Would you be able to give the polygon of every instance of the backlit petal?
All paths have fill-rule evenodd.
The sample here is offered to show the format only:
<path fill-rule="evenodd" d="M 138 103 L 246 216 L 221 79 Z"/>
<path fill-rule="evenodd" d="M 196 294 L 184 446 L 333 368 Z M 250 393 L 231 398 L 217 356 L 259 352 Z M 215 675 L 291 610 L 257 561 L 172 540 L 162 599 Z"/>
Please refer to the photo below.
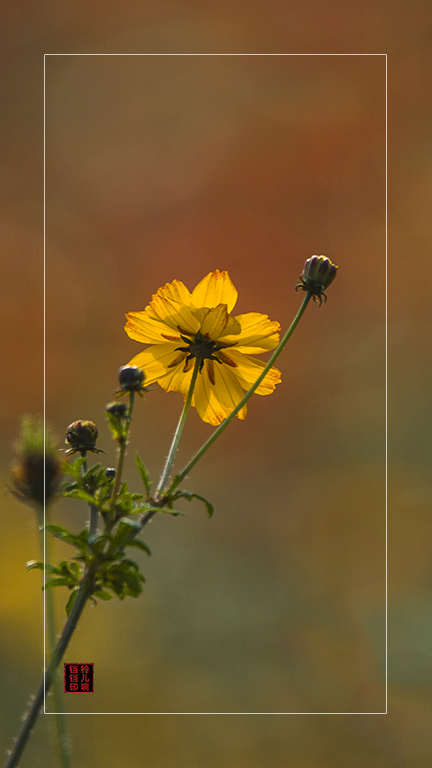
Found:
<path fill-rule="evenodd" d="M 162 343 L 167 340 L 177 341 L 181 342 L 181 338 L 179 333 L 166 326 L 166 323 L 162 322 L 149 306 L 144 311 L 138 312 L 131 312 L 126 315 L 127 323 L 125 326 L 125 330 L 129 337 L 143 343 Z M 170 339 L 166 338 L 170 335 Z"/>
<path fill-rule="evenodd" d="M 135 365 L 143 370 L 146 376 L 145 383 L 146 386 L 171 373 L 169 366 L 179 357 L 179 352 L 176 348 L 176 343 L 165 343 L 152 346 L 135 356 L 127 365 Z M 186 359 L 186 353 L 183 358 Z"/>
<path fill-rule="evenodd" d="M 219 339 L 223 343 L 235 343 L 236 348 L 243 352 L 248 353 L 257 354 L 275 348 L 279 342 L 279 338 L 280 324 L 276 321 L 270 321 L 267 315 L 256 313 L 246 313 L 232 318 L 239 322 L 241 327 L 241 332 L 235 335 L 226 333 Z"/>
<path fill-rule="evenodd" d="M 183 282 L 175 279 L 172 283 L 168 283 L 157 290 L 157 295 L 161 296 L 188 306 L 190 305 L 191 296 L 190 292 Z"/>
<path fill-rule="evenodd" d="M 231 367 L 232 374 L 236 377 L 240 385 L 247 391 L 261 374 L 266 364 L 261 360 L 252 358 L 242 353 L 235 348 L 230 348 L 226 353 L 232 361 L 237 364 L 235 368 Z M 255 391 L 256 394 L 263 395 L 271 394 L 274 390 L 276 385 L 281 382 L 281 372 L 273 366 L 266 375 L 266 376 Z"/>
<path fill-rule="evenodd" d="M 180 391 L 186 398 L 191 381 L 194 366 L 192 365 L 187 372 L 184 372 L 184 362 L 175 368 L 166 376 L 158 380 L 158 384 L 167 392 L 172 391 Z M 192 398 L 192 406 L 194 402 Z"/>
<path fill-rule="evenodd" d="M 191 302 L 196 307 L 206 307 L 211 308 L 216 307 L 220 304 L 226 304 L 228 309 L 228 313 L 231 312 L 237 300 L 238 293 L 226 271 L 220 272 L 217 270 L 208 274 L 194 289 L 191 296 Z"/>
<path fill-rule="evenodd" d="M 193 334 L 197 333 L 200 325 L 198 321 L 194 316 L 190 308 L 174 300 L 168 298 L 157 293 L 152 298 L 150 306 L 156 314 L 160 320 L 164 322 L 171 329 L 176 331 L 180 328 L 182 332 Z"/>
<path fill-rule="evenodd" d="M 228 313 L 226 304 L 219 304 L 218 306 L 208 310 L 202 322 L 200 330 L 202 335 L 208 335 L 212 340 L 216 340 L 223 334 L 228 322 Z"/>
<path fill-rule="evenodd" d="M 241 386 L 229 369 L 222 365 L 214 364 L 213 369 L 215 384 L 211 383 L 205 366 L 202 373 L 198 378 L 195 393 L 195 406 L 202 420 L 216 426 L 229 416 L 232 411 L 240 401 L 244 394 Z M 247 410 L 245 405 L 238 415 L 238 419 L 245 419 Z"/>

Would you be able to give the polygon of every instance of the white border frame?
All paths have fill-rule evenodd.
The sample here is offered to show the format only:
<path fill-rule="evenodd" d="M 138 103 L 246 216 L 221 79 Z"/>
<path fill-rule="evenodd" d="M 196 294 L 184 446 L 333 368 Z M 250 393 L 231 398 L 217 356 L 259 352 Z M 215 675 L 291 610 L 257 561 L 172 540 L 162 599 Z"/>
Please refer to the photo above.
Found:
<path fill-rule="evenodd" d="M 379 715 L 388 713 L 388 58 L 387 54 L 349 53 L 320 54 L 264 53 L 224 53 L 220 54 L 204 53 L 142 53 L 136 54 L 106 53 L 57 53 L 55 54 L 44 54 L 44 79 L 43 88 L 44 122 L 43 154 L 44 158 L 43 187 L 43 206 L 44 210 L 43 233 L 44 268 L 44 310 L 43 315 L 44 337 L 44 359 L 43 370 L 44 392 L 43 401 L 44 425 L 46 417 L 46 56 L 53 56 L 385 56 L 385 192 L 385 258 L 386 292 L 385 300 L 386 314 L 385 326 L 386 346 L 385 377 L 386 392 L 385 405 L 385 423 L 386 427 L 385 450 L 385 513 L 386 517 L 385 530 L 385 562 L 386 568 L 385 585 L 386 589 L 385 606 L 385 642 L 386 648 L 385 671 L 385 711 L 381 712 L 64 712 L 60 714 L 75 715 L 238 715 Z M 46 594 L 44 590 L 44 629 L 43 633 L 44 653 L 44 667 L 46 671 Z M 58 713 L 46 711 L 46 694 L 44 677 L 44 714 L 53 715 Z M 45 545 L 44 540 L 44 564 L 46 560 Z M 46 524 L 44 507 L 44 525 Z M 44 582 L 46 577 L 44 568 Z"/>

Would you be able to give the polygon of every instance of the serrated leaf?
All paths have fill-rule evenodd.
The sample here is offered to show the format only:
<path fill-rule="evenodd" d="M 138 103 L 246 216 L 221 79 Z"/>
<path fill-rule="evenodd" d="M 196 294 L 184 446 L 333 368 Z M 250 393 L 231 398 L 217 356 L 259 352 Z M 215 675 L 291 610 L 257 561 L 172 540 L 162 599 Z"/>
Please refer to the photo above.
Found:
<path fill-rule="evenodd" d="M 151 555 L 151 551 L 149 547 L 143 541 L 138 539 L 133 540 L 125 543 L 125 546 L 138 548 L 144 551 L 149 555 Z"/>
<path fill-rule="evenodd" d="M 147 469 L 140 458 L 137 451 L 136 457 L 136 461 L 139 473 L 143 481 L 145 487 L 147 498 L 148 500 L 151 496 L 151 482 L 149 474 Z"/>
<path fill-rule="evenodd" d="M 66 498 L 77 498 L 85 501 L 94 506 L 98 506 L 95 497 L 90 494 L 82 488 L 78 488 L 70 491 L 63 491 L 62 496 Z"/>
<path fill-rule="evenodd" d="M 80 471 L 82 464 L 86 461 L 86 457 L 79 457 L 71 464 L 68 462 L 64 462 L 61 467 L 62 473 L 69 474 L 78 479 L 80 478 Z"/>

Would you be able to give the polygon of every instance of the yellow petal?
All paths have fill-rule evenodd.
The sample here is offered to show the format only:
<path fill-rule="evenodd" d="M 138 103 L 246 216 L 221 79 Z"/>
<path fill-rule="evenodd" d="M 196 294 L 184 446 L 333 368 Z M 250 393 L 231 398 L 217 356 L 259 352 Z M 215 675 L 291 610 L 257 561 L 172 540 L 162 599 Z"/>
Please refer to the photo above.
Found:
<path fill-rule="evenodd" d="M 185 373 L 184 368 L 184 361 L 175 368 L 166 376 L 158 380 L 158 384 L 167 392 L 172 391 L 180 391 L 184 396 L 186 398 L 190 385 L 193 371 L 193 364 Z M 194 405 L 194 401 L 192 398 L 192 405 Z"/>
<path fill-rule="evenodd" d="M 195 334 L 199 329 L 200 324 L 193 314 L 190 308 L 174 300 L 157 293 L 152 296 L 152 300 L 150 306 L 156 314 L 159 319 L 165 323 L 171 329 L 175 331 L 181 330 L 183 332 L 191 334 Z"/>
<path fill-rule="evenodd" d="M 232 373 L 237 379 L 240 385 L 247 391 L 261 374 L 266 364 L 262 360 L 252 358 L 231 347 L 226 353 L 233 362 L 236 363 L 236 367 L 231 368 Z M 271 394 L 274 390 L 276 385 L 281 382 L 281 372 L 273 366 L 268 372 L 263 380 L 255 391 L 256 394 L 263 395 Z"/>
<path fill-rule="evenodd" d="M 143 312 L 131 312 L 126 315 L 127 323 L 125 326 L 125 330 L 129 337 L 143 343 L 163 343 L 167 340 L 182 342 L 179 332 L 174 331 L 161 321 L 151 308 L 147 307 Z"/>
<path fill-rule="evenodd" d="M 207 310 L 202 322 L 200 330 L 201 334 L 209 336 L 211 340 L 216 340 L 223 334 L 228 322 L 228 313 L 226 304 L 219 304 L 218 306 Z"/>
<path fill-rule="evenodd" d="M 206 307 L 211 308 L 216 307 L 220 304 L 226 304 L 228 309 L 228 313 L 231 312 L 237 300 L 238 293 L 226 271 L 220 272 L 217 270 L 208 274 L 194 289 L 191 296 L 191 303 L 196 307 Z"/>
<path fill-rule="evenodd" d="M 195 406 L 202 420 L 215 426 L 221 423 L 232 411 L 243 397 L 244 393 L 239 383 L 230 371 L 222 365 L 216 364 L 213 369 L 215 383 L 213 384 L 209 378 L 206 366 L 203 369 L 202 374 L 198 376 L 197 384 L 195 390 Z M 238 419 L 245 419 L 247 410 L 246 406 L 238 414 Z"/>
<path fill-rule="evenodd" d="M 175 343 L 156 344 L 137 355 L 127 365 L 135 365 L 143 370 L 146 376 L 145 385 L 150 384 L 171 373 L 170 366 L 176 359 L 179 355 L 178 351 Z"/>
<path fill-rule="evenodd" d="M 157 290 L 157 295 L 161 296 L 188 306 L 190 307 L 191 295 L 188 289 L 184 284 L 184 283 L 178 280 L 174 280 L 172 283 L 168 283 Z"/>
<path fill-rule="evenodd" d="M 227 333 L 220 338 L 221 343 L 235 343 L 236 348 L 245 353 L 257 354 L 275 348 L 279 342 L 279 338 L 280 324 L 276 321 L 270 321 L 267 315 L 256 313 L 248 313 L 232 318 L 239 322 L 241 327 L 240 333 L 235 335 Z"/>

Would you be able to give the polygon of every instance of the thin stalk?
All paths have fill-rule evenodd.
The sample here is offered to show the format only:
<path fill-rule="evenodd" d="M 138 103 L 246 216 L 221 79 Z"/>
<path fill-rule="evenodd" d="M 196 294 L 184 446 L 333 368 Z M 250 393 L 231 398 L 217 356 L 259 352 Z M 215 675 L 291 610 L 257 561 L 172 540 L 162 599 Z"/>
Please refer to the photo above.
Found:
<path fill-rule="evenodd" d="M 95 535 L 97 531 L 99 514 L 97 507 L 95 505 L 89 504 L 90 513 L 89 526 L 89 536 Z M 85 475 L 88 469 L 87 465 L 87 461 L 86 452 L 80 454 L 85 458 L 81 468 L 82 470 L 82 474 Z"/>
<path fill-rule="evenodd" d="M 70 768 L 71 763 L 70 756 L 70 741 L 68 735 L 65 716 L 63 712 L 63 693 L 62 684 L 56 671 L 53 678 L 53 687 L 55 710 L 55 725 L 57 733 L 57 739 L 60 756 L 60 763 L 63 768 Z M 49 657 L 51 658 L 55 647 L 56 641 L 55 619 L 54 596 L 51 590 L 46 590 L 45 594 L 48 637 L 48 645 Z M 39 522 L 40 544 L 43 562 L 52 563 L 50 542 L 49 537 L 45 535 L 43 523 L 43 507 L 38 512 Z"/>
<path fill-rule="evenodd" d="M 116 501 L 120 487 L 128 439 L 133 411 L 135 391 L 129 391 L 130 399 L 127 419 L 124 433 L 119 444 L 118 463 L 116 473 L 111 499 L 110 514 L 112 519 Z"/>
<path fill-rule="evenodd" d="M 37 719 L 41 707 L 45 697 L 53 681 L 54 673 L 61 661 L 81 615 L 91 591 L 92 585 L 92 575 L 88 573 L 81 585 L 80 591 L 67 621 L 65 625 L 61 636 L 54 650 L 50 663 L 27 715 L 24 723 L 7 760 L 5 764 L 5 768 L 15 768 L 20 758 Z"/>
<path fill-rule="evenodd" d="M 233 419 L 244 406 L 255 391 L 273 365 L 273 364 L 280 354 L 297 326 L 313 294 L 308 291 L 293 321 L 260 375 L 252 386 L 227 418 L 218 427 L 181 472 L 174 480 L 167 493 L 171 494 L 181 483 L 195 465 L 222 433 Z"/>
<path fill-rule="evenodd" d="M 197 356 L 195 360 L 194 368 L 188 392 L 171 445 L 165 464 L 163 471 L 156 490 L 156 494 L 162 493 L 169 477 L 176 455 L 183 430 L 185 425 L 186 419 L 191 403 L 193 394 L 195 387 L 200 365 L 202 361 L 201 358 Z"/>

